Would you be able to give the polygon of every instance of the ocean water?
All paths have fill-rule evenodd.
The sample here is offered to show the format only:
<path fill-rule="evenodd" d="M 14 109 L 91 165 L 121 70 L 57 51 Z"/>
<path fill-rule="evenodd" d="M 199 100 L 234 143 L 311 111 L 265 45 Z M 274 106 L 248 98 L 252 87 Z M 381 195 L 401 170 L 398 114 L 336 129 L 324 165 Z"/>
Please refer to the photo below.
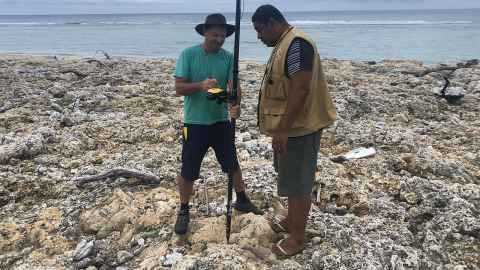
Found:
<path fill-rule="evenodd" d="M 309 33 L 316 42 L 323 58 L 331 58 L 361 60 L 408 59 L 422 60 L 427 63 L 465 59 L 480 58 L 480 8 L 470 10 L 421 10 L 399 11 L 346 11 L 324 12 L 288 12 L 284 14 L 290 23 Z M 176 58 L 183 48 L 202 42 L 202 38 L 193 29 L 195 25 L 202 22 L 207 14 L 144 14 L 64 15 L 0 15 L 0 53 L 16 53 L 50 55 L 78 55 L 88 57 L 96 56 L 98 50 L 103 50 L 113 56 L 127 56 Z M 244 13 L 242 17 L 240 55 L 240 59 L 250 59 L 265 61 L 270 51 L 257 38 L 251 23 L 251 13 Z M 226 41 L 224 48 L 231 51 L 233 47 L 233 36 Z M 227 14 L 227 20 L 234 24 L 234 14 Z"/>

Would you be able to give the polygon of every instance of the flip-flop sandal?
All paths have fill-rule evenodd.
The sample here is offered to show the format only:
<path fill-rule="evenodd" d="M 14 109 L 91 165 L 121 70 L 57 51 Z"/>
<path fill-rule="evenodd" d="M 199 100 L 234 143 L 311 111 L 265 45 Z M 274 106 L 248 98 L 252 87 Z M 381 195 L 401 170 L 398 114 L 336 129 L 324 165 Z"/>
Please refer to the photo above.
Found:
<path fill-rule="evenodd" d="M 292 253 L 288 253 L 281 245 L 285 239 L 285 238 L 277 242 L 277 244 L 272 248 L 272 252 L 279 258 L 281 259 L 285 259 L 300 253 L 304 250 L 305 246 L 304 245 L 302 246 L 296 251 Z"/>
<path fill-rule="evenodd" d="M 288 229 L 283 225 L 282 226 L 282 221 L 286 218 L 280 215 L 271 215 L 267 217 L 268 222 L 274 232 L 279 233 L 288 233 Z"/>

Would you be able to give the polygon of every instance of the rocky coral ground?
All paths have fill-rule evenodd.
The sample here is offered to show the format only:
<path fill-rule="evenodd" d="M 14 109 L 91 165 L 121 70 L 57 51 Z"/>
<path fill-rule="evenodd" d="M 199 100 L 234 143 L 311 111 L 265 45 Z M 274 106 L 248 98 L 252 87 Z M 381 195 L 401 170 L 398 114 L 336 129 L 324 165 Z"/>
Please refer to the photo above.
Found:
<path fill-rule="evenodd" d="M 0 269 L 359 269 L 480 269 L 480 66 L 475 64 L 462 68 L 462 63 L 445 63 L 459 69 L 416 76 L 410 72 L 421 72 L 443 65 L 425 66 L 420 61 L 390 61 L 374 62 L 326 60 L 324 66 L 339 117 L 338 121 L 324 132 L 314 195 L 316 199 L 308 224 L 309 241 L 304 252 L 287 260 L 277 260 L 269 248 L 280 236 L 273 233 L 263 216 L 234 214 L 231 244 L 226 243 L 224 234 L 226 181 L 211 151 L 204 160 L 193 203 L 193 218 L 189 235 L 182 239 L 172 233 L 177 204 L 175 177 L 180 167 L 182 99 L 175 96 L 173 74 L 176 61 L 169 59 L 88 59 L 2 55 L 0 63 Z M 279 211 L 275 196 L 275 173 L 272 167 L 272 152 L 269 139 L 259 133 L 256 124 L 257 95 L 264 67 L 258 63 L 241 61 L 241 83 L 244 91 L 242 118 L 238 121 L 237 138 L 238 154 L 250 195 L 258 205 L 269 211 Z M 101 174 L 115 168 L 125 168 L 155 175 L 161 180 L 160 184 L 148 183 L 132 177 L 122 177 L 77 185 L 78 177 Z M 332 157 L 362 146 L 374 146 L 378 153 L 373 157 L 338 163 L 332 162 Z M 462 104 L 453 105 L 435 95 L 444 84 L 443 75 L 450 79 L 450 88 L 465 94 Z"/>

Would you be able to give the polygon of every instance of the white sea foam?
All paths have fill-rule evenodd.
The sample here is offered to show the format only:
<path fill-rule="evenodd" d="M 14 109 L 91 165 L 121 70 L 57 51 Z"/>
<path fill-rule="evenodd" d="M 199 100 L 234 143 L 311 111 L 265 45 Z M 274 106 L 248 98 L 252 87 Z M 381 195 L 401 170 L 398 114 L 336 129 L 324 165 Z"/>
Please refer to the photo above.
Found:
<path fill-rule="evenodd" d="M 471 24 L 471 21 L 436 21 L 414 20 L 355 20 L 351 21 L 343 20 L 330 20 L 326 21 L 318 20 L 295 20 L 290 22 L 291 24 L 298 25 L 433 25 L 456 24 Z"/>

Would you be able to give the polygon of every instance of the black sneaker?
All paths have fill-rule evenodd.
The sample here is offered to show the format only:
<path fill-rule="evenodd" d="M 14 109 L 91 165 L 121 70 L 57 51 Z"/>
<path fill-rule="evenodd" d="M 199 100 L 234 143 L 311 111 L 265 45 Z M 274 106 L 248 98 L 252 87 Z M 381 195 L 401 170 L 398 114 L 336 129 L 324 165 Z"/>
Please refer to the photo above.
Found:
<path fill-rule="evenodd" d="M 256 215 L 263 215 L 264 213 L 261 209 L 257 208 L 250 200 L 246 200 L 248 201 L 242 203 L 236 202 L 233 205 L 234 208 L 238 211 L 245 213 L 252 213 Z"/>
<path fill-rule="evenodd" d="M 176 222 L 174 228 L 175 233 L 181 235 L 185 234 L 186 233 L 188 229 L 189 219 L 189 209 L 185 209 L 183 210 L 179 210 L 177 214 L 177 217 Z"/>

